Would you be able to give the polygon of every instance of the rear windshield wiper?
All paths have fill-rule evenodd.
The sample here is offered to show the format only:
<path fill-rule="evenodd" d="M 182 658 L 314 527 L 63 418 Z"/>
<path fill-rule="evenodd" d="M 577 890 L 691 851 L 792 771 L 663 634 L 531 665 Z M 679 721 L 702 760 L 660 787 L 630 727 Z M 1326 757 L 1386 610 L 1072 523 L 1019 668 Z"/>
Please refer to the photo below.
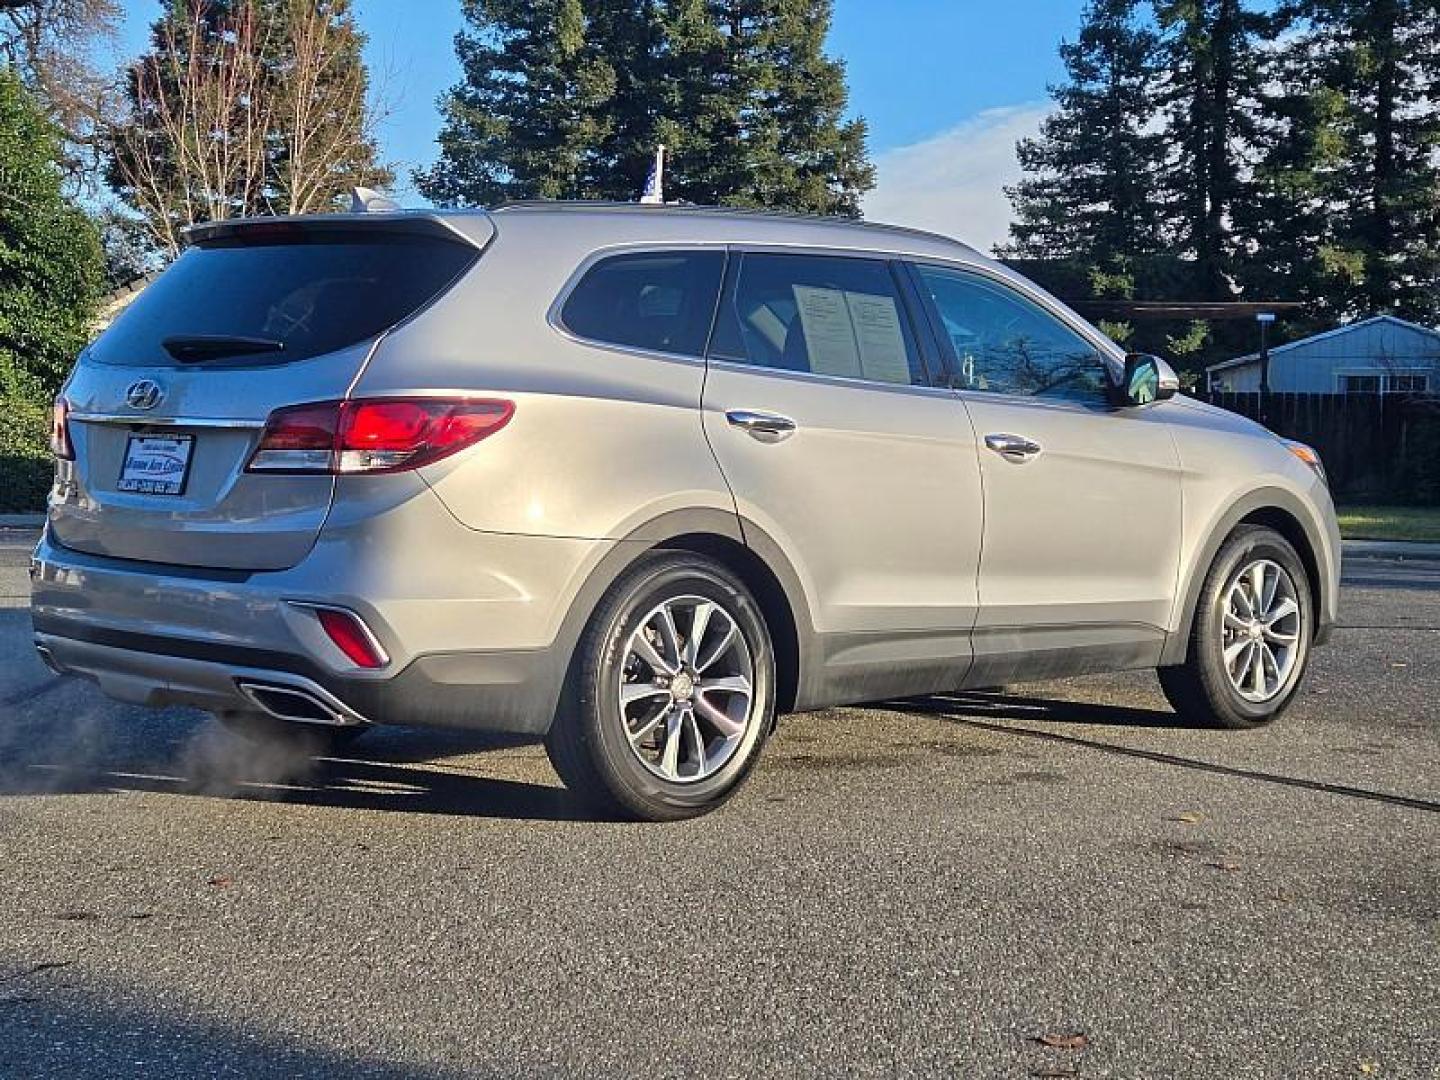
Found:
<path fill-rule="evenodd" d="M 284 351 L 284 342 L 267 338 L 227 335 L 179 335 L 165 338 L 160 343 L 170 355 L 180 362 L 195 362 L 236 356 Z"/>

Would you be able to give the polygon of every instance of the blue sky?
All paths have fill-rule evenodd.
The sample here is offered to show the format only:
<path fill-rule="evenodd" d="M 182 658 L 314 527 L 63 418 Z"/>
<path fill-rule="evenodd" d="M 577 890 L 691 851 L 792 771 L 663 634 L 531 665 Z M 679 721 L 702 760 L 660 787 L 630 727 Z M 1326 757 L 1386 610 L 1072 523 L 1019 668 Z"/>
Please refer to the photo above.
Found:
<path fill-rule="evenodd" d="M 987 247 L 1004 235 L 1009 210 L 1000 188 L 1015 177 L 1013 143 L 1034 131 L 1045 112 L 1046 86 L 1061 75 L 1056 49 L 1059 40 L 1076 32 L 1082 0 L 836 0 L 829 51 L 847 64 L 851 110 L 870 122 L 871 152 L 879 168 L 879 183 L 865 205 L 872 218 L 939 229 Z M 399 195 L 408 206 L 422 202 L 408 185 L 409 169 L 432 162 L 440 120 L 434 102 L 459 76 L 452 40 L 461 23 L 458 0 L 356 0 L 358 16 L 370 39 L 367 54 L 379 95 L 390 104 L 390 114 L 382 129 L 382 149 L 403 176 Z M 145 46 L 148 23 L 162 10 L 160 0 L 127 0 L 120 52 L 130 56 Z"/>

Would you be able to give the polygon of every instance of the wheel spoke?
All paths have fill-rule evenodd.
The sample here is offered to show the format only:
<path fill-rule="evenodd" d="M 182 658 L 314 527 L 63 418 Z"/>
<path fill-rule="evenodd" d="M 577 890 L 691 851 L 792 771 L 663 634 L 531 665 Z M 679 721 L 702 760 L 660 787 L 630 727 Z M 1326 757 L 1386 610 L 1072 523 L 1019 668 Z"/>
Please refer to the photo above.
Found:
<path fill-rule="evenodd" d="M 647 681 L 623 684 L 620 693 L 622 707 L 627 707 L 639 701 L 659 697 L 666 697 L 670 694 L 666 688 L 658 687 Z"/>
<path fill-rule="evenodd" d="M 1224 648 L 1224 661 L 1228 670 L 1233 670 L 1235 662 L 1242 652 L 1252 644 L 1251 639 L 1243 638 Z M 1241 677 L 1237 673 L 1236 678 Z"/>
<path fill-rule="evenodd" d="M 713 603 L 706 601 L 698 604 L 694 607 L 690 631 L 685 648 L 685 661 L 693 668 L 697 667 L 698 655 L 712 615 L 716 608 Z"/>
<path fill-rule="evenodd" d="M 729 621 L 727 616 L 727 624 L 726 629 L 719 642 L 706 655 L 695 662 L 696 673 L 703 673 L 715 664 L 729 649 L 737 634 L 737 629 L 733 621 Z"/>
<path fill-rule="evenodd" d="M 1238 655 L 1239 660 L 1238 667 L 1231 667 L 1232 678 L 1237 686 L 1242 686 L 1249 671 L 1254 657 L 1254 642 L 1247 639 L 1241 645 Z"/>
<path fill-rule="evenodd" d="M 659 631 L 664 649 L 665 658 L 670 661 L 674 669 L 678 670 L 682 662 L 682 656 L 679 640 L 678 632 L 670 604 L 665 604 L 659 610 L 658 615 Z"/>
<path fill-rule="evenodd" d="M 1263 696 L 1265 692 L 1264 647 L 1257 642 L 1254 646 L 1251 670 L 1252 678 L 1252 692 Z"/>
<path fill-rule="evenodd" d="M 1264 598 L 1266 572 L 1264 562 L 1258 562 L 1252 565 L 1248 575 L 1250 582 L 1251 591 L 1252 609 L 1257 615 L 1265 609 Z"/>
<path fill-rule="evenodd" d="M 1260 611 L 1267 614 L 1274 604 L 1276 595 L 1280 584 L 1280 575 L 1278 571 L 1268 572 L 1265 564 L 1261 564 L 1260 574 L 1262 587 L 1260 606 Z"/>
<path fill-rule="evenodd" d="M 740 675 L 701 680 L 698 687 L 705 691 L 717 691 L 750 695 L 752 691 L 750 680 Z"/>
<path fill-rule="evenodd" d="M 1262 621 L 1267 628 L 1272 627 L 1278 622 L 1298 613 L 1299 607 L 1295 600 L 1284 596 L 1272 609 L 1268 610 Z"/>
<path fill-rule="evenodd" d="M 1246 623 L 1255 616 L 1255 612 L 1252 600 L 1243 582 L 1237 582 L 1232 590 L 1231 606 L 1237 609 L 1236 613 L 1242 622 Z"/>
<path fill-rule="evenodd" d="M 691 778 L 696 779 L 704 776 L 706 771 L 706 749 L 705 740 L 693 711 L 688 710 L 683 714 L 682 723 L 684 732 L 687 737 L 693 751 L 696 770 Z"/>
<path fill-rule="evenodd" d="M 1244 632 L 1248 631 L 1249 623 L 1237 616 L 1233 611 L 1227 610 L 1224 614 L 1224 623 L 1226 628 L 1235 631 Z"/>
<path fill-rule="evenodd" d="M 665 713 L 666 733 L 658 769 L 664 777 L 671 780 L 678 779 L 678 763 L 681 738 L 682 719 L 678 708 L 672 708 Z"/>
<path fill-rule="evenodd" d="M 678 670 L 678 666 L 671 663 L 659 654 L 644 632 L 643 626 L 632 636 L 630 650 L 657 673 L 673 676 Z"/>
<path fill-rule="evenodd" d="M 736 721 L 706 698 L 703 689 L 696 697 L 694 701 L 695 710 L 702 716 L 721 734 L 728 738 L 741 734 L 746 726 L 744 720 Z"/>
<path fill-rule="evenodd" d="M 667 718 L 672 709 L 668 707 L 656 711 L 653 715 L 643 722 L 641 726 L 633 729 L 627 724 L 627 734 L 633 746 L 637 745 L 647 737 L 658 725 L 662 720 Z"/>

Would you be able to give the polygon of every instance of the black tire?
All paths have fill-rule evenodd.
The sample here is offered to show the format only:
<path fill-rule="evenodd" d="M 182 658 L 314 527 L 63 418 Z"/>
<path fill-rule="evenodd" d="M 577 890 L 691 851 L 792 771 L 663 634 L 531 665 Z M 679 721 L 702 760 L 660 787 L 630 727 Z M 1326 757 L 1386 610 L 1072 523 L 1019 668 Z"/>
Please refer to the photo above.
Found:
<path fill-rule="evenodd" d="M 347 748 L 367 729 L 363 726 L 337 726 L 308 724 L 283 720 L 263 713 L 237 712 L 216 714 L 216 718 L 224 727 L 247 740 L 258 744 L 280 746 L 310 757 L 327 757 L 334 756 Z"/>
<path fill-rule="evenodd" d="M 656 551 L 641 558 L 614 583 L 594 610 L 572 661 L 560 709 L 544 743 L 551 761 L 566 786 L 601 816 L 635 820 L 670 821 L 697 816 L 719 807 L 739 789 L 755 764 L 774 721 L 774 656 L 768 630 L 759 608 L 743 583 L 720 562 L 692 553 Z M 622 681 L 637 687 L 658 685 L 665 680 L 657 672 L 654 681 L 637 676 L 651 668 L 636 665 L 629 643 L 660 605 L 698 597 L 714 603 L 738 632 L 748 653 L 751 692 L 743 707 L 744 727 L 730 746 L 717 729 L 694 728 L 702 762 L 708 746 L 719 746 L 730 754 L 709 774 L 695 779 L 667 780 L 643 760 L 643 750 L 633 749 L 627 731 L 642 725 L 650 704 L 640 705 L 641 716 L 627 724 L 620 702 Z M 656 692 L 653 707 L 667 717 L 672 706 L 684 709 L 687 702 L 669 697 L 679 685 L 678 675 L 670 688 Z M 671 736 L 662 739 L 657 726 L 654 737 L 663 747 Z M 702 630 L 702 646 L 713 639 Z M 688 706 L 698 716 L 698 703 Z"/>
<path fill-rule="evenodd" d="M 1289 707 L 1303 682 L 1308 663 L 1315 622 L 1311 584 L 1301 560 L 1290 542 L 1271 528 L 1247 525 L 1235 529 L 1217 553 L 1198 597 L 1185 664 L 1159 669 L 1159 682 L 1168 701 L 1184 719 L 1199 724 L 1230 729 L 1251 729 L 1273 721 Z M 1292 669 L 1272 698 L 1262 701 L 1250 700 L 1233 685 L 1225 661 L 1225 613 L 1231 588 L 1241 573 L 1258 560 L 1267 560 L 1281 567 L 1289 577 L 1299 609 L 1295 660 Z"/>

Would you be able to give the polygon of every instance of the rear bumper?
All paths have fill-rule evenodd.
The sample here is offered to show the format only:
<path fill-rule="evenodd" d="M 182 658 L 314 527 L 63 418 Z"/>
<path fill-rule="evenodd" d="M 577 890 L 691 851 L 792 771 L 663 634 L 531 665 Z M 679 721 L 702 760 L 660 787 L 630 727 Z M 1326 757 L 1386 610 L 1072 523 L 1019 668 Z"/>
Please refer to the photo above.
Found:
<path fill-rule="evenodd" d="M 381 723 L 421 724 L 540 734 L 548 730 L 564 676 L 564 661 L 551 649 L 433 654 L 416 657 L 401 671 L 385 679 L 348 678 L 325 669 L 300 655 L 187 639 L 111 630 L 35 613 L 35 644 L 54 671 L 90 678 L 111 698 L 145 706 L 185 705 L 215 712 L 264 711 L 289 719 L 348 726 Z"/>
<path fill-rule="evenodd" d="M 421 724 L 543 734 L 554 716 L 569 659 L 567 620 L 579 589 L 614 543 L 608 541 L 488 534 L 462 527 L 427 490 L 395 512 L 326 527 L 307 558 L 288 570 L 255 572 L 193 569 L 74 552 L 56 543 L 47 530 L 32 559 L 32 612 L 36 644 L 57 669 L 91 678 L 111 697 L 148 706 L 187 705 L 214 711 L 255 710 L 280 699 L 255 696 L 255 686 L 273 688 L 321 722 Z M 307 603 L 339 606 L 359 614 L 382 646 L 390 662 L 377 671 L 357 667 L 328 639 Z"/>

